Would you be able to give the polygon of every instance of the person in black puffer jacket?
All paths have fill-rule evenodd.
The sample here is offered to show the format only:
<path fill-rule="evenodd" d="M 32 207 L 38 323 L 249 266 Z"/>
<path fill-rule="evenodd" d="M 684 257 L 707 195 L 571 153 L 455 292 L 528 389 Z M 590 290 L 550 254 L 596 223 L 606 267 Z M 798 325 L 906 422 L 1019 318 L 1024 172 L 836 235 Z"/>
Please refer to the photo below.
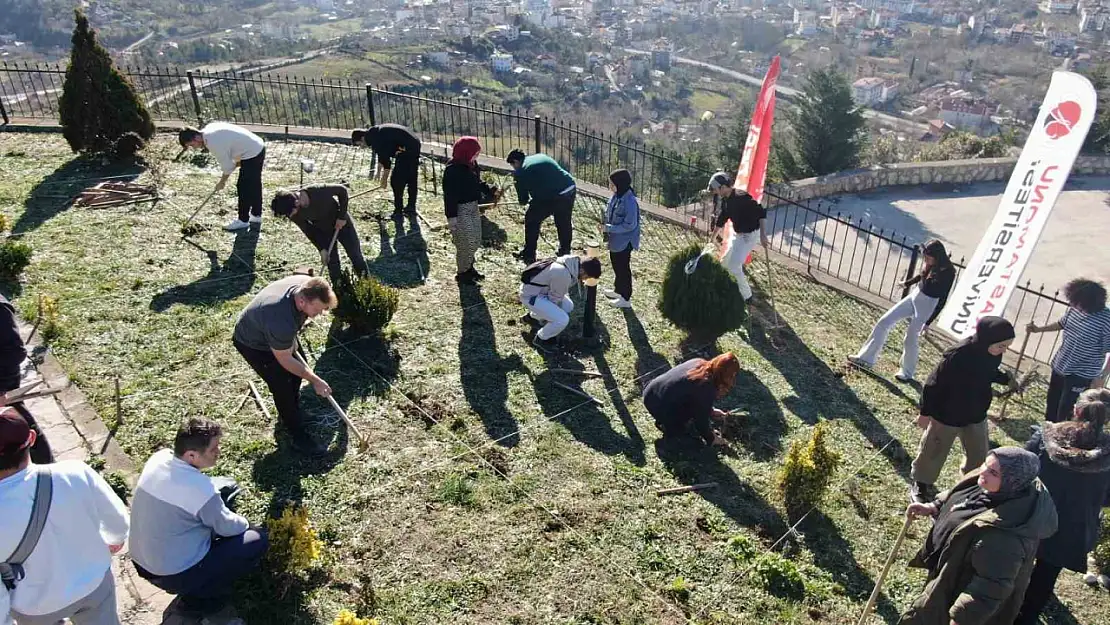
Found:
<path fill-rule="evenodd" d="M 1025 446 L 1027 450 L 1040 455 L 1040 478 L 1049 490 L 1058 510 L 1059 528 L 1056 534 L 1040 542 L 1037 559 L 1016 625 L 1035 625 L 1043 608 L 1051 597 L 1058 576 L 1064 568 L 1082 573 L 1087 569 L 1087 555 L 1095 546 L 1099 533 L 1099 515 L 1101 508 L 1110 504 L 1110 435 L 1103 430 L 1110 415 L 1110 391 L 1093 389 L 1082 392 L 1074 408 L 1072 420 L 1060 423 L 1045 422 Z"/>

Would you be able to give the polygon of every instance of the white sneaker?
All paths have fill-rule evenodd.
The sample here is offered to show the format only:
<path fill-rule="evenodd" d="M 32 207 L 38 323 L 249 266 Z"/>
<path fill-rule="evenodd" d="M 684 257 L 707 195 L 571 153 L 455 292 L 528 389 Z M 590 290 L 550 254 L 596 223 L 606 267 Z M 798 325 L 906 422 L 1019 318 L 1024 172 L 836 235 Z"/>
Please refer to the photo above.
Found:
<path fill-rule="evenodd" d="M 261 224 L 262 222 L 262 215 L 251 215 L 249 218 L 249 223 L 254 224 Z"/>
<path fill-rule="evenodd" d="M 223 229 L 230 232 L 249 228 L 250 223 L 241 221 L 236 218 L 227 224 Z"/>
<path fill-rule="evenodd" d="M 630 308 L 632 307 L 631 303 L 622 297 L 618 296 L 616 297 L 607 299 L 608 304 L 616 308 Z"/>
<path fill-rule="evenodd" d="M 602 292 L 605 297 L 612 299 L 620 297 L 618 293 L 611 289 L 606 289 Z"/>

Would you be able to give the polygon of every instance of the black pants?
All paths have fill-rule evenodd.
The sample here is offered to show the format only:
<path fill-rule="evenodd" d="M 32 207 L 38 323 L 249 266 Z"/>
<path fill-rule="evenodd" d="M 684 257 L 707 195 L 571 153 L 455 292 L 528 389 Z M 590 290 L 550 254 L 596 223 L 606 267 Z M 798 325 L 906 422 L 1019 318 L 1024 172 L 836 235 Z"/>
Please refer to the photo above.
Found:
<path fill-rule="evenodd" d="M 1058 422 L 1071 420 L 1073 410 L 1079 395 L 1090 386 L 1093 379 L 1074 375 L 1064 375 L 1053 370 L 1050 380 L 1046 404 L 1045 420 L 1051 422 Z"/>
<path fill-rule="evenodd" d="M 1039 558 L 1035 563 L 1019 614 L 1013 625 L 1036 625 L 1039 621 L 1039 616 L 1053 595 L 1055 583 L 1063 568 L 1045 562 Z"/>
<path fill-rule="evenodd" d="M 419 153 L 413 156 L 395 157 L 394 166 L 391 172 L 390 181 L 394 196 L 394 213 L 401 213 L 404 209 L 411 213 L 416 211 L 419 169 Z M 407 186 L 408 192 L 408 204 L 404 203 L 404 191 Z"/>
<path fill-rule="evenodd" d="M 263 196 L 262 173 L 265 157 L 265 147 L 257 156 L 241 161 L 239 167 L 239 173 L 236 184 L 238 199 L 238 220 L 247 222 L 250 216 L 261 217 L 263 208 Z"/>
<path fill-rule="evenodd" d="M 299 403 L 301 379 L 288 371 L 279 363 L 271 351 L 256 350 L 233 340 L 236 349 L 256 373 L 264 380 L 272 395 L 278 412 L 279 419 L 294 439 L 307 435 L 303 428 L 302 419 Z"/>
<path fill-rule="evenodd" d="M 139 575 L 155 586 L 170 594 L 179 595 L 186 609 L 202 612 L 214 612 L 222 608 L 229 598 L 232 590 L 232 582 L 257 568 L 269 545 L 267 529 L 252 527 L 241 535 L 230 537 L 214 537 L 208 552 L 202 560 L 188 569 L 174 575 L 156 576 L 136 564 L 135 568 Z"/>
<path fill-rule="evenodd" d="M 49 464 L 55 461 L 52 450 L 44 433 L 29 410 L 28 410 L 23 402 L 14 402 L 9 406 L 22 416 L 29 426 L 36 434 L 36 442 L 30 450 L 30 458 L 36 464 Z M 20 387 L 21 377 L 17 371 L 0 379 L 0 393 L 5 393 Z"/>
<path fill-rule="evenodd" d="M 568 193 L 544 200 L 533 199 L 525 213 L 525 243 L 521 255 L 528 262 L 535 260 L 538 240 L 542 224 L 548 217 L 553 216 L 559 240 L 558 256 L 569 254 L 571 250 L 573 228 L 572 223 L 572 213 L 577 190 L 572 190 Z"/>
<path fill-rule="evenodd" d="M 368 273 L 366 262 L 362 252 L 360 239 L 359 239 L 353 218 L 349 217 L 346 224 L 340 231 L 336 241 L 337 245 L 332 250 L 327 262 L 327 267 L 331 283 L 335 283 L 341 271 L 338 246 L 342 246 L 351 262 L 355 273 L 359 275 L 364 275 Z M 306 232 L 315 247 L 321 251 L 326 251 L 335 232 L 316 228 L 312 228 Z"/>
<path fill-rule="evenodd" d="M 610 259 L 612 268 L 614 275 L 614 291 L 626 300 L 630 300 L 632 293 L 632 274 L 630 264 L 633 245 L 629 243 L 625 250 L 618 252 L 614 251 L 610 251 Z"/>

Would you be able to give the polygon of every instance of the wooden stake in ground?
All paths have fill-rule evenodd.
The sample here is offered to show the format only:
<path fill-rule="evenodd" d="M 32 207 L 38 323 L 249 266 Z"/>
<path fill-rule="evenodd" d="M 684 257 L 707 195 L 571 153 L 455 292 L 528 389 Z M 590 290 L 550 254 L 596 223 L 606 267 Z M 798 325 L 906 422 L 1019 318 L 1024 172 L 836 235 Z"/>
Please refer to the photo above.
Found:
<path fill-rule="evenodd" d="M 911 515 L 907 513 L 902 529 L 898 535 L 894 546 L 885 563 L 867 603 L 864 608 L 857 625 L 863 625 L 874 606 L 881 591 L 881 588 L 890 569 L 899 551 L 913 519 Z"/>
<path fill-rule="evenodd" d="M 604 406 L 603 402 L 589 394 L 583 391 L 553 380 L 552 383 L 556 386 L 581 396 L 591 401 L 599 406 Z"/>
<path fill-rule="evenodd" d="M 1013 380 L 1016 381 L 1020 372 L 1020 367 L 1024 357 L 1027 345 L 1032 333 L 1026 330 L 1021 346 L 1018 359 L 1015 367 Z M 1008 394 L 1004 399 L 997 418 L 998 421 L 1005 420 L 1005 416 L 1008 406 L 1010 394 Z"/>
<path fill-rule="evenodd" d="M 248 382 L 251 394 L 252 394 L 257 404 L 269 421 L 273 420 L 268 408 L 262 399 L 253 380 L 249 380 Z"/>
<path fill-rule="evenodd" d="M 216 194 L 219 191 L 213 190 L 198 207 L 187 219 L 182 226 L 181 229 L 184 232 L 189 225 L 193 220 L 199 213 Z"/>
<path fill-rule="evenodd" d="M 657 496 L 661 496 L 674 494 L 678 494 L 716 488 L 720 485 L 716 482 L 711 482 L 707 483 L 704 483 L 679 487 L 665 488 L 656 490 Z"/>

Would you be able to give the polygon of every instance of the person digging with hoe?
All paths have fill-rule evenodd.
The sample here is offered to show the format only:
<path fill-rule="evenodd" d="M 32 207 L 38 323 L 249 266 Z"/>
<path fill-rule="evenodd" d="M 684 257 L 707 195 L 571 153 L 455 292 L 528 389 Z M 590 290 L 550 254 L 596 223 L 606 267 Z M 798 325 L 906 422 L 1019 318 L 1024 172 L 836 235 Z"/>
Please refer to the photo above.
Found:
<path fill-rule="evenodd" d="M 368 272 L 355 224 L 349 212 L 349 190 L 342 184 L 314 184 L 298 190 L 280 190 L 271 201 L 272 212 L 277 216 L 285 217 L 296 224 L 321 254 L 322 263 L 326 265 L 331 281 L 335 282 L 340 274 L 340 261 L 336 243 L 342 245 L 357 275 L 365 276 Z"/>
<path fill-rule="evenodd" d="M 714 446 L 727 446 L 728 442 L 714 429 L 713 422 L 723 423 L 728 414 L 712 406 L 714 402 L 729 393 L 740 370 L 739 360 L 729 351 L 710 360 L 695 358 L 678 365 L 652 380 L 643 390 L 643 403 L 654 419 L 657 427 L 666 438 L 685 435 L 689 430 L 691 425 L 706 444 Z"/>
<path fill-rule="evenodd" d="M 238 216 L 223 228 L 228 231 L 236 231 L 249 228 L 251 224 L 262 224 L 263 198 L 262 174 L 265 157 L 265 144 L 262 139 L 245 128 L 226 122 L 211 122 L 202 129 L 187 127 L 179 132 L 179 143 L 184 148 L 207 149 L 215 157 L 223 173 L 212 193 L 217 193 L 223 189 L 232 173 L 238 168 L 239 172 L 236 185 L 238 200 Z"/>
<path fill-rule="evenodd" d="M 337 306 L 336 297 L 330 285 L 323 278 L 295 275 L 275 281 L 262 289 L 242 311 L 234 329 L 233 342 L 236 349 L 253 369 L 266 383 L 273 396 L 280 420 L 289 434 L 295 450 L 310 455 L 319 455 L 326 452 L 326 448 L 315 441 L 304 427 L 299 401 L 301 379 L 308 381 L 320 397 L 330 397 L 332 388 L 296 356 L 298 333 L 307 319 L 315 317 Z"/>
<path fill-rule="evenodd" d="M 421 141 L 411 129 L 402 125 L 385 123 L 373 126 L 365 130 L 354 130 L 351 135 L 353 145 L 371 148 L 377 158 L 378 168 L 377 178 L 381 187 L 385 187 L 387 180 L 391 186 L 394 197 L 394 210 L 391 217 L 398 219 L 402 217 L 402 211 L 415 216 L 417 197 Z M 408 203 L 404 203 L 404 192 L 407 187 L 408 193 Z"/>
<path fill-rule="evenodd" d="M 928 580 L 922 592 L 898 621 L 898 625 L 1011 625 L 1018 614 L 1032 572 L 1039 543 L 1057 531 L 1057 510 L 1048 491 L 1038 478 L 1039 462 L 1036 455 L 1018 447 L 1001 447 L 990 452 L 980 468 L 967 475 L 950 490 L 927 503 L 911 503 L 906 511 L 910 517 L 934 517 L 934 523 L 922 548 L 910 562 L 910 566 L 928 570 Z"/>
<path fill-rule="evenodd" d="M 558 256 L 570 255 L 573 235 L 572 214 L 577 190 L 574 178 L 553 159 L 545 154 L 525 155 L 522 150 L 513 149 L 505 160 L 513 167 L 514 183 L 520 206 L 528 205 L 524 215 L 525 234 L 524 248 L 513 256 L 526 263 L 535 262 L 538 241 L 543 221 L 553 216 L 558 235 Z"/>

